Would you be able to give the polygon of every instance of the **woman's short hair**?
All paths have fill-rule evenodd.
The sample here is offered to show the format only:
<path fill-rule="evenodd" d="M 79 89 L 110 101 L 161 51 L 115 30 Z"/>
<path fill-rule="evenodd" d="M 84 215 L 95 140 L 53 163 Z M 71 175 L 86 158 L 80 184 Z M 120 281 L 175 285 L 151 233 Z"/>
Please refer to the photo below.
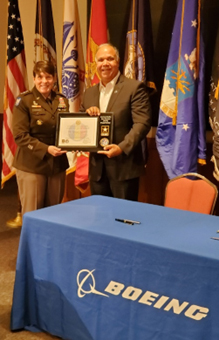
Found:
<path fill-rule="evenodd" d="M 50 74 L 51 75 L 54 77 L 56 73 L 55 67 L 53 63 L 49 61 L 39 61 L 35 63 L 33 70 L 33 76 L 35 77 L 36 75 L 41 73 L 41 72 Z"/>

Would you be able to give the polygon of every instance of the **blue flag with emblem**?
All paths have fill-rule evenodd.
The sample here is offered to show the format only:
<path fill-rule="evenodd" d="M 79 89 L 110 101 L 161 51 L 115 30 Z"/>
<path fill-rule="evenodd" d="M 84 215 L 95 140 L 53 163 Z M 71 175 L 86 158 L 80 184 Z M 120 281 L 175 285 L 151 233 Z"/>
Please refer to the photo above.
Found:
<path fill-rule="evenodd" d="M 68 98 L 69 102 L 69 108 L 70 112 L 78 113 L 80 105 L 85 86 L 85 67 L 82 44 L 81 33 L 77 0 L 64 0 L 64 9 L 63 32 L 62 69 L 62 93 Z M 68 152 L 67 155 L 70 167 L 67 170 L 67 174 L 73 173 L 77 169 L 79 154 L 81 157 L 81 153 L 76 153 Z M 65 193 L 64 200 L 70 200 L 67 196 L 67 190 Z M 71 184 L 68 185 L 71 187 Z"/>
<path fill-rule="evenodd" d="M 204 102 L 204 66 L 203 45 L 201 35 L 201 0 L 179 0 L 173 31 L 163 87 L 160 104 L 159 120 L 156 137 L 157 148 L 169 179 L 181 174 L 189 172 L 197 172 L 197 163 L 205 164 L 206 154 L 205 127 Z"/>
<path fill-rule="evenodd" d="M 63 48 L 62 71 L 62 91 L 65 96 L 69 99 L 70 112 L 78 112 L 80 106 L 81 100 L 85 86 L 85 69 L 81 35 L 79 17 L 77 2 L 76 0 L 64 0 L 64 11 L 63 34 Z"/>
<path fill-rule="evenodd" d="M 154 50 L 153 46 L 152 25 L 151 19 L 150 0 L 133 0 L 131 5 L 131 9 L 129 19 L 128 30 L 126 36 L 126 44 L 125 59 L 124 74 L 127 78 L 136 79 L 145 83 L 150 92 L 156 90 L 154 71 Z"/>
<path fill-rule="evenodd" d="M 144 82 L 150 94 L 154 93 L 156 89 L 154 71 L 154 50 L 153 46 L 152 25 L 151 19 L 150 0 L 132 0 L 130 11 L 129 19 L 128 28 L 126 36 L 126 45 L 124 65 L 124 74 L 127 78 L 134 79 Z M 145 165 L 147 164 L 148 154 L 147 141 L 146 136 L 142 141 L 142 151 Z"/>
<path fill-rule="evenodd" d="M 209 102 L 209 119 L 213 132 L 213 155 L 211 159 L 213 161 L 214 165 L 213 175 L 219 182 L 219 23 L 218 26 L 216 40 L 214 53 L 212 65 L 212 71 L 210 83 Z"/>

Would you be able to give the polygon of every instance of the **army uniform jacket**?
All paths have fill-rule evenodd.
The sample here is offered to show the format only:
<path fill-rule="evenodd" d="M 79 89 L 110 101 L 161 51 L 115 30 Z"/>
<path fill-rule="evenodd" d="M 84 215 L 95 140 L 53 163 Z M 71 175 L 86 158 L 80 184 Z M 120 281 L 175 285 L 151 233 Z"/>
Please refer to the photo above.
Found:
<path fill-rule="evenodd" d="M 63 95 L 59 93 L 51 92 L 51 101 L 45 99 L 35 87 L 30 91 L 23 92 L 17 99 L 13 111 L 12 129 L 17 148 L 13 163 L 14 167 L 23 171 L 40 174 L 51 175 L 64 171 L 68 168 L 68 161 L 65 154 L 57 157 L 54 157 L 47 152 L 49 145 L 55 145 L 56 128 L 57 112 L 68 112 L 69 106 L 67 98 Z"/>

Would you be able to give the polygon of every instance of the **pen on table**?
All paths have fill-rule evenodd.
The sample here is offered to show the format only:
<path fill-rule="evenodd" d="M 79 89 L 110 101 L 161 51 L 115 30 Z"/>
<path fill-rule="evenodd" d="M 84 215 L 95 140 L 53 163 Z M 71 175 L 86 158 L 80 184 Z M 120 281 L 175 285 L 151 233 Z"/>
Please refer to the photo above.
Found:
<path fill-rule="evenodd" d="M 215 240 L 219 240 L 219 238 L 217 237 L 211 237 L 211 239 Z"/>
<path fill-rule="evenodd" d="M 125 219 L 121 219 L 115 218 L 115 220 L 123 223 L 132 224 L 132 225 L 135 224 L 139 224 L 142 222 L 131 220 Z"/>

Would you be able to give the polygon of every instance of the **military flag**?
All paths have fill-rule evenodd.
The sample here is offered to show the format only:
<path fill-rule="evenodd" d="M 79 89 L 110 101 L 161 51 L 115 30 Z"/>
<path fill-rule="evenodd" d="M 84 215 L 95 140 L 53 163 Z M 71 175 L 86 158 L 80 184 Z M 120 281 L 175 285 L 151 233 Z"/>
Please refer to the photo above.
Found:
<path fill-rule="evenodd" d="M 169 178 L 188 172 L 197 172 L 197 163 L 206 164 L 205 118 L 204 111 L 204 61 L 202 40 L 201 33 L 201 0 L 179 0 L 172 36 L 166 71 L 161 98 L 160 105 L 159 119 L 156 137 L 157 147 L 162 161 Z"/>
<path fill-rule="evenodd" d="M 18 4 L 18 0 L 10 0 L 8 3 L 8 21 L 7 44 L 7 63 L 5 73 L 4 103 L 3 126 L 2 160 L 3 160 L 1 177 L 2 185 L 16 173 L 12 165 L 12 164 L 16 149 L 16 145 L 13 138 L 12 129 L 12 111 L 17 96 L 22 92 L 28 89 L 26 65 L 23 36 L 20 16 Z"/>
<path fill-rule="evenodd" d="M 57 67 L 56 44 L 55 35 L 52 11 L 51 2 L 50 0 L 37 0 L 36 15 L 35 33 L 34 46 L 35 57 L 34 60 L 35 62 L 43 60 L 50 61 L 54 64 L 57 74 Z M 55 88 L 56 90 L 58 87 L 58 80 Z"/>
<path fill-rule="evenodd" d="M 108 43 L 107 24 L 107 20 L 106 11 L 105 0 L 92 0 L 91 6 L 91 10 L 89 28 L 87 44 L 86 65 L 86 87 L 89 87 L 98 83 L 99 83 L 99 77 L 96 70 L 95 56 L 98 46 L 104 43 Z"/>
<path fill-rule="evenodd" d="M 64 12 L 63 35 L 63 48 L 62 71 L 62 92 L 69 100 L 70 112 L 78 112 L 80 107 L 81 99 L 85 86 L 85 67 L 82 44 L 80 25 L 78 9 L 77 0 L 64 0 Z M 67 154 L 70 166 L 66 173 L 69 174 L 76 170 L 77 158 L 77 154 L 69 152 Z M 74 185 L 78 186 L 77 181 Z"/>
<path fill-rule="evenodd" d="M 130 13 L 128 29 L 126 37 L 127 37 L 126 46 L 124 73 L 125 76 L 132 79 L 137 79 L 145 83 L 149 90 L 153 92 L 156 88 L 155 84 L 154 69 L 154 52 L 153 43 L 152 28 L 151 17 L 150 4 L 149 0 L 133 0 Z"/>
<path fill-rule="evenodd" d="M 63 49 L 62 72 L 62 92 L 69 100 L 70 112 L 78 112 L 80 107 L 81 99 L 84 90 L 85 84 L 85 69 L 83 52 L 81 36 L 80 24 L 78 11 L 77 0 L 65 0 L 64 5 L 64 12 L 63 35 Z"/>
<path fill-rule="evenodd" d="M 133 0 L 131 5 L 131 9 L 129 19 L 128 29 L 126 37 L 126 49 L 125 53 L 124 74 L 127 78 L 136 79 L 145 83 L 148 89 L 150 94 L 154 93 L 156 89 L 154 73 L 154 52 L 153 43 L 152 28 L 151 17 L 150 4 L 149 0 Z M 146 137 L 142 141 L 142 151 L 145 165 L 147 162 L 148 154 L 147 141 Z"/>
<path fill-rule="evenodd" d="M 210 82 L 209 105 L 209 119 L 213 132 L 213 153 L 212 160 L 214 163 L 214 169 L 213 174 L 216 179 L 219 180 L 219 24 L 218 26 L 218 30 L 216 38 L 216 42 L 215 46 L 213 59 L 212 66 L 212 73 Z"/>
<path fill-rule="evenodd" d="M 105 0 L 92 0 L 91 6 L 91 10 L 89 28 L 87 44 L 86 65 L 85 79 L 86 87 L 89 87 L 99 83 L 99 77 L 96 70 L 95 56 L 98 46 L 104 43 L 108 43 L 107 24 L 107 20 L 106 11 Z M 86 190 L 89 181 L 88 176 L 89 166 L 88 168 L 89 158 L 89 153 L 82 152 L 78 155 L 77 162 L 75 178 L 75 185 L 82 190 Z"/>

